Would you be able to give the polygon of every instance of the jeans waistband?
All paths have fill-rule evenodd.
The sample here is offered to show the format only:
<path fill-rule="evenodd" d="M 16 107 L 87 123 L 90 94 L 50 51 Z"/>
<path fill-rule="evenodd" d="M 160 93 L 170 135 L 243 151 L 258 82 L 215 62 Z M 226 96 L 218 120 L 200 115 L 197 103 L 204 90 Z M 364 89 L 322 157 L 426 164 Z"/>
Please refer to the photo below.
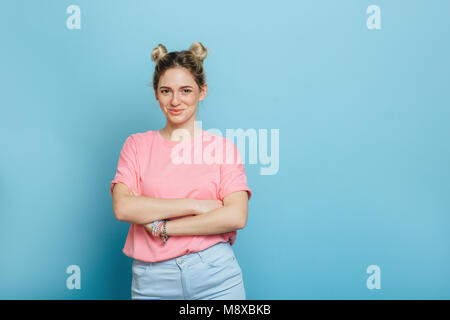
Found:
<path fill-rule="evenodd" d="M 219 242 L 199 252 L 193 252 L 186 254 L 173 258 L 166 260 L 155 262 L 147 262 L 136 259 L 134 259 L 134 264 L 149 265 L 155 264 L 163 266 L 177 266 L 177 264 L 181 262 L 190 263 L 194 264 L 202 261 L 200 255 L 211 255 L 220 254 L 227 250 L 232 250 L 231 246 L 230 246 L 229 242 Z"/>

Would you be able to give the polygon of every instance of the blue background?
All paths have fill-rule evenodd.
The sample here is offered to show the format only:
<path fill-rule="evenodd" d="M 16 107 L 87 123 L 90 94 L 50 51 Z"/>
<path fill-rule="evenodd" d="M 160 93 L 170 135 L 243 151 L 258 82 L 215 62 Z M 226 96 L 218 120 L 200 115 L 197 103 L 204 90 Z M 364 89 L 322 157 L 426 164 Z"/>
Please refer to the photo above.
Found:
<path fill-rule="evenodd" d="M 121 146 L 129 134 L 164 128 L 165 120 L 149 84 L 152 80 L 154 66 L 149 53 L 160 42 L 170 51 L 187 49 L 195 41 L 200 41 L 210 49 L 205 62 L 209 92 L 207 98 L 199 104 L 198 120 L 202 120 L 203 129 L 280 129 L 279 172 L 275 175 L 260 175 L 261 163 L 245 164 L 249 185 L 253 192 L 246 229 L 239 230 L 234 249 L 243 272 L 248 299 L 450 299 L 450 196 L 450 125 L 449 1 L 220 1 L 93 1 L 2 1 L 0 27 L 2 43 L 0 53 L 1 156 L 0 161 L 0 299 L 130 299 L 132 260 L 121 253 L 129 225 L 114 219 L 109 184 L 114 176 Z M 81 8 L 81 30 L 70 30 L 66 28 L 67 7 L 73 3 Z M 66 267 L 74 264 L 81 267 L 81 290 L 68 290 Z M 375 4 L 381 8 L 381 30 L 368 30 L 366 7 Z M 381 289 L 368 290 L 366 268 L 377 264 L 381 270 Z M 277 222 L 279 234 L 269 230 Z"/>

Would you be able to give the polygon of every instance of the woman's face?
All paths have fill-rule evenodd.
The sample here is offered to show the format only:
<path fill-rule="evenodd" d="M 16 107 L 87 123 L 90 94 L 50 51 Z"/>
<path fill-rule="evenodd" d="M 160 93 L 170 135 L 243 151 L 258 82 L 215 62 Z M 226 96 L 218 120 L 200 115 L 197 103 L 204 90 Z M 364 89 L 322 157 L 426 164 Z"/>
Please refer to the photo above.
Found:
<path fill-rule="evenodd" d="M 204 90 L 201 91 L 190 72 L 184 68 L 178 67 L 166 70 L 160 77 L 158 87 L 155 93 L 156 99 L 160 102 L 160 107 L 167 119 L 167 121 L 173 124 L 178 125 L 185 123 L 188 121 L 195 121 L 197 106 L 199 100 L 203 100 L 206 96 L 207 84 L 204 85 Z M 176 113 L 172 113 L 171 110 L 181 110 L 181 112 Z"/>

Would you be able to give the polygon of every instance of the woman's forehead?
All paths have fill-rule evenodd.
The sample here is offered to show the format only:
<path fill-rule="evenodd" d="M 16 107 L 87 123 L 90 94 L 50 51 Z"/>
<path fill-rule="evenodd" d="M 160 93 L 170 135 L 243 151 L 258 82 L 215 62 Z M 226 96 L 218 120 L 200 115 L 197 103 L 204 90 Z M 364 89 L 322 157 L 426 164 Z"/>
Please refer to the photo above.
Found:
<path fill-rule="evenodd" d="M 195 83 L 193 76 L 191 75 L 189 71 L 180 68 L 172 69 L 170 69 L 165 72 L 164 73 L 161 77 L 159 83 L 159 87 L 173 87 L 177 88 L 187 86 L 191 86 L 193 87 Z"/>

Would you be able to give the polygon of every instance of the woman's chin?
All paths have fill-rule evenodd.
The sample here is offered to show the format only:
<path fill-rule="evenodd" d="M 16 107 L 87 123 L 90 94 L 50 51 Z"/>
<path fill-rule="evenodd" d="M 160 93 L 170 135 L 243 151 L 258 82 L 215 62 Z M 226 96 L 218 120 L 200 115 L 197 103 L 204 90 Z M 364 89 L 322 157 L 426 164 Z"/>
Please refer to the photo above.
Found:
<path fill-rule="evenodd" d="M 171 123 L 173 125 L 177 126 L 181 125 L 186 122 L 185 119 L 178 119 L 168 118 L 167 121 Z"/>

